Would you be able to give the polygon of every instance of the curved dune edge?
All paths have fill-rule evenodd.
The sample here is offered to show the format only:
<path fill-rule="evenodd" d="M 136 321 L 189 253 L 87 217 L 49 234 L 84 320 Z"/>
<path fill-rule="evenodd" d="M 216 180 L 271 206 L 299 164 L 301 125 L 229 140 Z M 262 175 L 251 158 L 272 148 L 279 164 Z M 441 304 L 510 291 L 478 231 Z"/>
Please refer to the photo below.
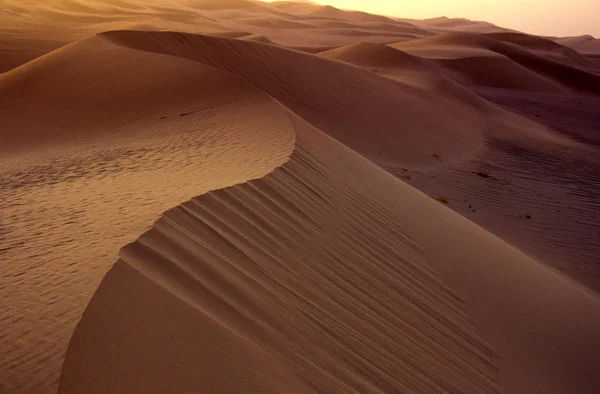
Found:
<path fill-rule="evenodd" d="M 113 265 L 120 247 L 136 239 L 166 210 L 202 193 L 264 176 L 289 158 L 293 150 L 295 135 L 285 109 L 261 90 L 230 73 L 185 59 L 119 47 L 96 36 L 72 44 L 0 76 L 0 158 L 0 198 L 3 202 L 0 227 L 7 238 L 0 240 L 3 268 L 0 278 L 0 298 L 3 302 L 0 331 L 5 334 L 0 340 L 0 392 L 56 392 L 61 367 L 70 338 L 85 308 L 104 276 Z"/>
<path fill-rule="evenodd" d="M 297 134 L 296 149 L 288 162 L 263 178 L 200 196 L 167 212 L 150 231 L 123 249 L 121 259 L 106 277 L 90 303 L 71 340 L 60 379 L 60 393 L 133 391 L 148 392 L 208 391 L 283 392 L 325 391 L 330 392 L 499 392 L 593 393 L 600 382 L 593 370 L 598 361 L 597 329 L 600 325 L 600 300 L 588 291 L 534 261 L 457 214 L 400 181 L 292 115 Z"/>
<path fill-rule="evenodd" d="M 496 381 L 498 354 L 478 336 L 462 309 L 462 300 L 428 267 L 419 248 L 384 207 L 372 199 L 346 166 L 335 162 L 348 159 L 338 144 L 290 113 L 298 132 L 296 147 L 288 161 L 263 178 L 205 194 L 166 212 L 147 233 L 121 250 L 121 258 L 104 279 L 85 312 L 71 340 L 62 371 L 59 392 L 237 392 L 420 392 L 443 391 L 473 393 L 498 393 Z"/>
<path fill-rule="evenodd" d="M 484 131 L 490 127 L 489 115 L 502 117 L 500 110 L 457 84 L 433 90 L 426 84 L 418 88 L 414 83 L 394 81 L 357 67 L 284 48 L 253 42 L 201 35 L 171 32 L 114 31 L 97 35 L 112 43 L 127 48 L 185 58 L 230 72 L 253 84 L 280 102 L 292 111 L 362 155 L 380 164 L 394 162 L 401 156 L 403 163 L 431 164 L 431 152 L 440 150 L 448 161 L 471 155 L 480 148 Z M 441 123 L 445 125 L 443 132 L 439 132 Z M 401 134 L 393 131 L 401 128 Z"/>

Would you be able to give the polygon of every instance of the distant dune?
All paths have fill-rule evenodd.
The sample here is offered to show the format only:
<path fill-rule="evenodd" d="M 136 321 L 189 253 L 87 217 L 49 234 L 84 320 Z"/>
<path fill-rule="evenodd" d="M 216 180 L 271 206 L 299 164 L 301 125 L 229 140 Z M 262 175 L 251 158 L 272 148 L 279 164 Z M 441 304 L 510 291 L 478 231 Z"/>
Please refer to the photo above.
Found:
<path fill-rule="evenodd" d="M 426 68 L 426 62 L 420 58 L 408 54 L 383 44 L 364 42 L 360 42 L 355 44 L 326 51 L 320 53 L 321 56 L 335 59 L 365 67 L 378 67 L 382 68 L 393 67 L 391 68 L 399 67 Z"/>
<path fill-rule="evenodd" d="M 458 31 L 478 33 L 509 32 L 513 30 L 506 29 L 487 22 L 479 21 L 474 21 L 463 18 L 458 18 L 438 17 L 436 18 L 431 18 L 423 20 L 405 19 L 399 19 L 401 20 L 421 27 L 428 30 L 437 32 Z"/>
<path fill-rule="evenodd" d="M 559 38 L 554 41 L 568 47 L 572 48 L 583 54 L 596 55 L 600 55 L 600 39 L 598 39 L 588 35 L 583 35 L 585 36 L 573 37 Z"/>
<path fill-rule="evenodd" d="M 111 392 L 230 392 L 597 393 L 600 358 L 600 242 L 600 55 L 591 36 L 559 38 L 536 37 L 482 22 L 442 17 L 420 21 L 385 17 L 304 2 L 122 0 L 107 2 L 92 0 L 5 0 L 0 6 L 0 196 L 3 200 L 0 245 L 0 392 L 106 393 Z"/>
<path fill-rule="evenodd" d="M 532 50 L 543 56 L 551 57 L 555 60 L 576 66 L 587 68 L 594 68 L 595 66 L 589 59 L 576 51 L 564 45 L 561 45 L 549 39 L 520 33 L 492 33 L 487 35 L 500 41 L 516 44 L 526 49 Z"/>
<path fill-rule="evenodd" d="M 499 55 L 510 60 L 518 65 L 528 68 L 544 77 L 553 79 L 557 82 L 581 92 L 589 92 L 595 94 L 600 93 L 600 75 L 593 71 L 586 70 L 587 67 L 596 69 L 591 61 L 575 54 L 565 48 L 557 56 L 558 51 L 554 47 L 550 50 L 546 47 L 542 54 L 527 50 L 533 48 L 540 51 L 539 41 L 520 39 L 515 36 L 509 36 L 505 34 L 489 36 L 478 35 L 467 33 L 452 32 L 425 39 L 399 43 L 393 46 L 410 53 L 434 59 L 445 58 L 456 59 L 462 57 L 494 56 Z M 457 47 L 462 56 L 445 56 L 453 47 Z M 570 65 L 575 62 L 585 63 L 585 68 L 581 68 L 581 64 Z M 514 44 L 509 37 L 512 37 L 512 41 L 521 43 L 519 45 L 509 45 Z M 499 37 L 500 41 L 492 37 Z M 553 55 L 548 56 L 547 51 Z"/>

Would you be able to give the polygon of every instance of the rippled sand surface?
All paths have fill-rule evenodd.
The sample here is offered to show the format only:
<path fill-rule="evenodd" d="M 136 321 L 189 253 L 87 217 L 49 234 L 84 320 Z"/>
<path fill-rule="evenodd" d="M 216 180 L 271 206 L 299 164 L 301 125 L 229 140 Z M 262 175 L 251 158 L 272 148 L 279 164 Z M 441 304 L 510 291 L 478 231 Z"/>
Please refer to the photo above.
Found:
<path fill-rule="evenodd" d="M 0 253 L 2 264 L 0 279 L 0 301 L 3 312 L 0 322 L 0 370 L 3 377 L 2 392 L 48 390 L 57 385 L 59 372 L 70 335 L 100 281 L 117 258 L 120 247 L 133 240 L 151 225 L 164 210 L 199 193 L 244 181 L 250 175 L 261 176 L 270 168 L 286 159 L 295 137 L 287 131 L 288 118 L 275 102 L 239 81 L 224 78 L 215 71 L 221 89 L 230 89 L 236 84 L 237 96 L 215 104 L 210 92 L 196 91 L 197 96 L 179 111 L 160 113 L 128 123 L 111 138 L 98 138 L 93 144 L 72 142 L 61 146 L 49 145 L 39 151 L 18 153 L 0 163 L 0 198 L 2 202 Z"/>

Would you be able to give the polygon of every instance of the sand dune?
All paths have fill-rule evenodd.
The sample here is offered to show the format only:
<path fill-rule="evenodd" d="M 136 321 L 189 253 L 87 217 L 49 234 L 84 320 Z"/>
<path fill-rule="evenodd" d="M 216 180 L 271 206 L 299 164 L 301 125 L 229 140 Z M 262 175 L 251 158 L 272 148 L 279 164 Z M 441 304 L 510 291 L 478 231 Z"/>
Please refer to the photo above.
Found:
<path fill-rule="evenodd" d="M 217 43 L 214 39 L 209 39 L 205 37 L 195 37 L 172 35 L 167 35 L 156 33 L 147 33 L 147 34 L 132 32 L 122 32 L 104 35 L 113 41 L 118 42 L 122 44 L 127 43 L 141 47 L 147 50 L 159 50 L 167 44 L 172 52 L 185 54 L 190 53 L 194 53 L 193 57 L 205 62 L 215 62 L 215 59 L 218 53 L 221 53 L 220 59 L 225 63 L 218 63 L 219 66 L 241 74 L 256 83 L 258 79 L 254 73 L 249 72 L 247 67 L 243 64 L 233 55 L 231 57 L 222 55 L 222 51 L 217 50 L 214 54 L 205 50 L 192 52 L 183 50 L 191 45 L 202 45 L 203 49 L 207 47 L 206 42 L 212 42 L 211 48 L 218 48 Z M 511 382 L 505 384 L 513 384 L 518 386 L 523 384 L 527 385 L 532 383 L 524 383 L 517 378 L 518 372 L 523 367 L 517 367 L 510 376 L 505 379 Z M 236 52 L 245 50 L 242 45 L 234 42 L 226 42 L 221 39 L 219 45 L 225 48 L 235 48 Z M 562 386 L 558 386 L 554 383 L 550 383 L 540 382 L 537 388 L 541 390 L 542 386 L 546 391 L 553 387 L 560 392 Z M 274 90 L 274 86 L 269 86 L 270 91 L 282 100 L 286 96 L 282 96 L 281 92 Z M 353 142 L 348 130 L 344 137 L 340 137 L 344 142 L 349 143 Z M 151 41 L 147 41 L 143 38 L 151 34 L 155 38 Z M 578 368 L 569 366 L 569 370 L 574 371 Z M 564 387 L 566 393 L 573 388 Z M 590 302 L 593 304 L 594 297 L 590 295 Z M 179 49 L 176 49 L 175 41 L 179 43 Z M 283 52 L 277 57 L 281 58 Z M 203 53 L 201 57 L 198 56 L 199 53 Z M 289 102 L 292 103 L 292 100 L 288 97 Z M 541 369 L 549 368 L 547 365 Z M 174 41 L 171 40 L 178 37 L 178 39 Z M 160 43 L 160 46 L 156 46 L 156 43 Z M 296 60 L 293 64 L 299 64 Z M 262 89 L 268 89 L 264 85 Z M 274 48 L 271 50 L 275 51 L 278 49 Z M 542 362 L 537 360 L 536 364 Z M 568 280 L 563 279 L 568 284 Z M 539 367 L 529 367 L 535 369 Z M 531 389 L 536 389 L 532 385 Z M 583 295 L 585 291 L 581 290 Z M 547 346 L 541 346 L 543 349 Z M 246 53 L 246 58 L 249 56 Z M 310 61 L 314 61 L 312 58 Z"/>
<path fill-rule="evenodd" d="M 467 86 L 468 83 L 452 74 L 451 78 L 447 77 L 448 71 L 430 60 L 411 55 L 395 48 L 382 44 L 363 42 L 351 45 L 337 48 L 318 53 L 320 56 L 353 64 L 387 77 L 400 81 L 404 84 L 409 84 L 420 90 L 424 90 L 449 97 L 453 97 L 453 100 L 461 101 L 466 105 L 474 105 L 482 108 L 486 105 L 470 92 L 461 87 L 452 78 Z M 428 153 L 423 151 L 424 155 Z"/>
<path fill-rule="evenodd" d="M 524 48 L 532 50 L 536 53 L 564 63 L 579 67 L 592 69 L 597 68 L 595 64 L 587 58 L 574 50 L 549 39 L 520 33 L 490 33 L 489 36 L 497 40 L 516 44 Z"/>
<path fill-rule="evenodd" d="M 355 67 L 351 67 L 316 57 L 276 47 L 221 38 L 170 33 L 111 32 L 101 35 L 114 43 L 144 50 L 183 56 L 233 72 L 254 84 L 312 123 L 318 126 L 362 154 L 380 163 L 395 163 L 400 156 L 403 163 L 431 163 L 436 161 L 429 154 L 439 149 L 449 158 L 462 156 L 477 148 L 479 135 L 489 122 L 479 112 L 496 110 L 476 96 L 462 90 L 444 93 L 456 99 L 449 102 L 447 97 L 410 84 L 402 84 Z M 390 124 L 411 124 L 410 129 L 403 129 L 400 138 L 398 133 L 390 132 Z M 445 133 L 439 133 L 436 127 L 442 121 L 445 125 Z M 431 117 L 433 113 L 439 114 L 444 119 Z M 407 105 L 421 101 L 422 106 Z M 330 86 L 326 91 L 319 88 L 323 85 Z M 442 111 L 442 107 L 447 109 L 450 104 L 452 111 Z M 357 106 L 361 108 L 361 112 L 354 111 Z M 369 92 L 363 89 L 369 85 Z"/>
<path fill-rule="evenodd" d="M 576 231 L 570 226 L 560 231 L 547 232 L 538 226 L 534 229 L 536 236 L 527 241 L 521 237 L 515 242 L 521 246 L 541 252 L 544 258 L 596 288 L 599 277 L 592 253 L 586 252 L 599 246 L 590 241 L 596 235 L 596 228 L 589 225 L 596 216 L 597 205 L 593 198 L 588 199 L 600 185 L 590 170 L 597 166 L 590 148 L 577 144 L 534 122 L 509 114 L 489 105 L 456 84 L 439 77 L 435 79 L 428 73 L 404 77 L 403 87 L 400 92 L 397 85 L 354 70 L 335 71 L 338 66 L 319 62 L 315 59 L 272 47 L 261 48 L 272 53 L 268 61 L 276 72 L 286 75 L 288 83 L 284 89 L 271 79 L 267 80 L 251 64 L 265 64 L 265 59 L 256 52 L 256 48 L 229 40 L 219 42 L 207 37 L 189 36 L 176 40 L 170 34 L 152 33 L 118 32 L 105 35 L 119 43 L 154 51 L 169 51 L 193 58 L 232 71 L 256 84 L 309 121 L 382 167 L 406 179 L 406 168 L 433 178 L 418 187 L 431 192 L 440 192 L 438 180 L 445 170 L 451 168 L 454 178 L 461 174 L 468 174 L 469 180 L 459 177 L 466 188 L 488 188 L 486 184 L 474 183 L 472 174 L 482 167 L 504 166 L 486 157 L 490 149 L 504 156 L 505 149 L 537 152 L 539 144 L 548 144 L 548 154 L 541 172 L 528 170 L 532 161 L 517 158 L 511 168 L 527 180 L 527 184 L 517 183 L 528 198 L 517 200 L 524 211 L 515 214 L 520 216 L 539 204 L 538 179 L 548 177 L 548 171 L 557 174 L 569 174 L 574 186 L 564 189 L 560 180 L 554 188 L 543 187 L 547 194 L 569 201 L 576 196 L 568 205 L 575 210 L 566 218 L 575 222 Z M 490 220 L 478 217 L 477 221 L 515 241 L 514 214 L 506 215 L 505 207 L 514 205 L 503 201 L 492 211 L 497 225 L 491 225 Z M 336 112 L 330 108 L 326 113 L 306 97 L 314 97 L 312 86 L 332 85 L 331 95 L 320 95 L 329 103 L 340 103 Z M 443 106 L 447 109 L 451 101 L 455 106 L 452 113 L 467 113 L 453 129 L 451 118 L 430 114 L 447 112 L 435 109 L 435 102 L 440 97 L 444 98 Z M 355 81 L 366 80 L 362 85 L 379 86 L 371 93 L 354 91 L 355 87 L 344 82 L 350 74 Z M 389 125 L 410 124 L 401 134 L 412 137 L 393 146 L 395 135 Z M 419 122 L 443 121 L 446 134 L 442 136 L 429 126 L 418 127 Z M 386 109 L 384 100 L 393 97 L 396 103 L 405 94 L 406 104 L 399 110 Z M 377 141 L 385 141 L 385 151 L 380 144 L 367 145 L 362 135 L 367 127 Z M 359 103 L 351 102 L 362 109 L 358 120 L 348 105 L 349 101 L 340 97 L 358 97 Z M 406 111 L 419 97 L 425 100 L 418 115 Z M 556 165 L 567 152 L 574 158 L 571 166 Z M 514 199 L 514 189 L 508 185 L 503 192 L 506 199 Z M 298 70 L 286 72 L 286 65 L 305 65 Z M 460 192 L 460 201 L 473 197 L 473 193 Z M 233 47 L 235 55 L 227 56 L 218 53 Z M 317 66 L 321 73 L 316 78 L 308 71 Z M 446 184 L 441 193 L 457 192 L 458 186 L 448 189 Z M 483 201 L 476 200 L 477 205 L 484 204 L 490 195 L 484 190 Z M 555 207 L 554 211 L 563 217 L 565 207 Z M 572 239 L 571 246 L 565 248 L 564 238 Z M 578 264 L 567 263 L 574 253 Z M 190 51 L 192 46 L 201 46 L 201 51 Z M 534 153 L 531 160 L 539 160 L 541 155 Z M 594 112 L 582 115 L 591 120 Z M 435 175 L 434 168 L 440 168 L 442 174 Z M 562 122 L 574 122 L 568 116 Z M 588 126 L 588 133 L 598 126 Z M 335 123 L 331 122 L 332 114 L 336 114 Z M 585 189 L 584 195 L 574 190 Z M 332 69 L 331 74 L 324 73 L 328 68 Z M 443 158 L 442 163 L 433 154 Z M 146 40 L 149 34 L 155 39 Z M 433 110 L 426 113 L 423 108 Z"/>
<path fill-rule="evenodd" d="M 405 19 L 399 19 L 408 23 L 416 25 L 428 30 L 438 32 L 457 31 L 479 33 L 504 32 L 511 31 L 511 30 L 500 27 L 488 22 L 478 21 L 474 21 L 464 18 L 458 18 L 439 17 L 435 18 L 431 18 L 423 20 Z"/>
<path fill-rule="evenodd" d="M 66 44 L 67 43 L 58 40 L 36 39 L 19 38 L 12 35 L 0 35 L 0 73 L 5 72 L 37 58 Z"/>
<path fill-rule="evenodd" d="M 327 392 L 596 393 L 600 349 L 596 334 L 600 328 L 599 201 L 600 70 L 592 36 L 547 39 L 512 31 L 484 22 L 444 18 L 421 21 L 391 18 L 308 3 L 196 0 L 177 3 L 167 0 L 6 0 L 0 6 L 0 193 L 3 203 L 0 225 L 0 392 Z"/>
<path fill-rule="evenodd" d="M 246 40 L 264 43 L 269 44 L 274 44 L 270 39 L 263 35 L 249 35 L 242 38 L 245 40 Z"/>
<path fill-rule="evenodd" d="M 487 87 L 504 88 L 514 90 L 563 94 L 569 94 L 569 89 L 522 66 L 507 58 L 495 56 L 480 56 L 450 59 L 438 59 L 434 61 L 409 54 L 393 47 L 380 44 L 362 42 L 357 44 L 329 50 L 319 54 L 322 56 L 335 59 L 358 65 L 384 75 L 392 76 L 404 80 L 416 77 L 417 84 L 421 86 L 436 83 L 444 83 L 445 76 L 467 87 Z"/>
<path fill-rule="evenodd" d="M 445 74 L 462 84 L 466 86 L 475 87 L 489 87 L 532 92 L 537 92 L 561 94 L 567 94 L 571 93 L 570 89 L 553 80 L 524 67 L 508 58 L 498 57 L 483 56 L 473 58 L 441 59 L 436 62 L 445 69 Z"/>
<path fill-rule="evenodd" d="M 332 19 L 338 19 L 351 21 L 356 22 L 381 22 L 385 23 L 394 21 L 392 19 L 382 16 L 370 14 L 364 12 L 356 11 L 349 11 L 341 10 L 331 6 L 322 6 L 307 15 L 315 16 Z"/>
<path fill-rule="evenodd" d="M 1 172 L 2 226 L 7 239 L 2 241 L 2 260 L 6 265 L 0 277 L 1 319 L 0 360 L 1 392 L 45 392 L 58 383 L 58 376 L 70 335 L 98 284 L 115 260 L 119 247 L 133 240 L 150 225 L 160 213 L 197 194 L 261 176 L 286 159 L 292 148 L 294 136 L 285 115 L 271 99 L 243 81 L 212 68 L 170 57 L 123 49 L 98 38 L 92 38 L 59 50 L 0 77 L 2 160 Z M 51 101 L 44 103 L 49 92 L 53 92 Z"/>
<path fill-rule="evenodd" d="M 257 346 L 254 358 L 261 355 L 260 348 L 269 349 L 286 371 L 294 372 L 315 391 L 497 392 L 496 379 L 510 392 L 593 392 L 598 383 L 590 379 L 599 348 L 594 335 L 600 321 L 599 299 L 537 263 L 389 175 L 296 119 L 297 146 L 289 162 L 260 180 L 205 195 L 164 214 L 151 231 L 122 250 L 122 257 L 93 298 L 71 342 L 61 380 L 61 392 L 118 390 L 140 380 L 143 390 L 178 388 L 183 381 L 192 392 L 202 386 L 193 378 L 211 373 L 211 369 L 189 361 L 182 368 L 168 360 L 181 352 L 177 346 L 169 356 L 157 342 L 173 334 L 185 353 L 222 356 L 221 349 L 206 340 L 186 341 L 194 336 L 190 315 L 222 325 L 221 329 Z M 463 306 L 478 318 L 479 330 L 493 340 L 503 357 L 500 375 L 496 375 L 496 353 L 479 339 L 461 311 Z M 466 307 L 443 285 L 428 265 L 433 266 L 463 294 L 469 294 Z M 131 318 L 129 304 L 114 311 L 115 297 L 126 292 L 138 317 Z M 255 374 L 252 380 L 268 388 L 280 380 Z M 160 311 L 174 303 L 185 305 L 166 313 Z M 116 369 L 101 367 L 116 358 Z M 122 346 L 131 346 L 132 352 L 114 352 Z M 89 360 L 99 367 L 78 368 Z M 147 303 L 148 297 L 159 300 L 159 307 Z M 134 362 L 139 369 L 117 367 Z M 535 318 L 534 329 L 523 316 Z M 215 391 L 236 390 L 227 385 Z M 580 325 L 583 314 L 592 318 Z M 423 226 L 423 214 L 432 225 Z M 248 370 L 236 364 L 234 370 Z M 99 326 L 103 336 L 95 336 Z"/>
<path fill-rule="evenodd" d="M 262 35 L 281 45 L 321 47 L 352 43 L 356 34 L 366 39 L 379 42 L 390 42 L 424 37 L 433 34 L 411 24 L 384 17 L 358 12 L 343 11 L 332 7 L 323 7 L 310 4 L 282 3 L 276 2 L 267 4 L 255 1 L 195 1 L 174 5 L 166 1 L 130 0 L 108 3 L 96 0 L 59 2 L 55 0 L 42 3 L 30 1 L 23 4 L 13 0 L 7 0 L 7 4 L 0 6 L 13 14 L 6 18 L 0 17 L 5 28 L 14 24 L 20 34 L 23 29 L 23 16 L 29 21 L 31 31 L 43 32 L 44 37 L 69 41 L 75 38 L 84 38 L 94 34 L 112 30 L 123 30 L 182 31 L 205 34 L 233 31 L 248 31 L 253 34 Z M 330 28 L 329 32 L 320 28 Z"/>
<path fill-rule="evenodd" d="M 561 84 L 578 91 L 596 94 L 600 91 L 600 75 L 593 73 L 572 65 L 554 60 L 548 57 L 538 55 L 519 46 L 509 44 L 487 36 L 464 33 L 452 32 L 425 39 L 398 43 L 393 46 L 397 48 L 412 54 L 435 59 L 455 59 L 464 57 L 489 56 L 500 55 L 509 59 L 521 66 L 539 74 L 544 77 L 552 79 Z M 456 47 L 462 49 L 461 55 L 445 56 L 453 51 L 449 49 Z M 500 36 L 506 38 L 505 34 Z"/>
<path fill-rule="evenodd" d="M 306 23 L 302 23 L 278 18 L 253 18 L 251 19 L 241 19 L 240 21 L 249 25 L 253 25 L 257 26 L 270 28 L 275 29 L 287 29 L 310 28 L 314 26 Z"/>
<path fill-rule="evenodd" d="M 195 325 L 181 326 L 173 321 L 189 322 L 189 314 L 195 314 L 224 331 L 256 347 L 254 353 L 271 352 L 280 367 L 315 392 L 432 391 L 495 392 L 495 352 L 480 340 L 464 316 L 458 299 L 425 264 L 417 246 L 413 244 L 399 225 L 336 163 L 349 160 L 331 146 L 326 157 L 321 149 L 332 143 L 317 134 L 299 132 L 296 150 L 289 163 L 261 180 L 205 195 L 169 212 L 137 242 L 122 250 L 122 258 L 91 302 L 71 344 L 63 370 L 60 392 L 107 392 L 131 388 L 130 382 L 150 368 L 159 372 L 134 389 L 147 392 L 181 390 L 197 391 L 203 388 L 206 377 L 223 370 L 224 366 L 207 367 L 193 363 L 193 354 L 205 354 L 207 359 L 226 357 L 232 369 L 251 373 L 250 382 L 261 383 L 276 393 L 279 376 L 257 376 L 209 340 L 188 342 Z M 138 335 L 138 325 L 119 312 L 108 318 L 120 328 L 103 330 L 104 339 L 92 341 L 88 331 L 97 328 L 105 313 L 124 284 L 132 296 L 142 294 L 136 314 L 168 319 L 191 359 L 181 366 L 159 356 L 162 346 L 151 347 L 169 333 L 160 331 L 165 325 L 156 321 L 148 334 Z M 115 355 L 108 349 L 130 343 L 135 337 L 130 359 L 117 356 L 120 366 L 141 359 L 150 362 L 136 370 L 128 368 L 91 368 L 84 372 L 78 366 L 93 357 L 100 367 Z M 187 304 L 191 311 L 166 315 L 156 314 L 154 307 L 144 308 L 147 291 L 167 291 L 172 302 Z M 234 392 L 240 383 L 231 380 L 229 385 L 211 390 L 217 392 Z M 229 354 L 238 354 L 235 341 Z M 122 275 L 130 279 L 125 285 Z"/>
<path fill-rule="evenodd" d="M 581 53 L 586 54 L 600 54 L 600 40 L 588 35 L 573 37 L 568 37 L 555 39 L 555 41 L 563 45 L 574 49 Z"/>
<path fill-rule="evenodd" d="M 363 42 L 358 43 L 321 52 L 321 56 L 342 61 L 363 67 L 372 69 L 389 68 L 393 69 L 402 68 L 403 71 L 429 69 L 433 66 L 425 60 L 411 55 L 383 44 Z"/>

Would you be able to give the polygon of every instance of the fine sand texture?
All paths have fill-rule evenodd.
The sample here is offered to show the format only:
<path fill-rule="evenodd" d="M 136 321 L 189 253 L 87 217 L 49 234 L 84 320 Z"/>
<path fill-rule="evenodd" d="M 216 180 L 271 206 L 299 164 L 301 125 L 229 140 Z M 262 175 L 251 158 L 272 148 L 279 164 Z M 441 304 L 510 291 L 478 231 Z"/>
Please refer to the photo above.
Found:
<path fill-rule="evenodd" d="M 600 357 L 600 95 L 600 50 L 594 37 L 538 37 L 481 22 L 441 17 L 421 21 L 386 17 L 305 2 L 122 0 L 3 0 L 0 13 L 0 393 L 237 392 L 565 393 L 598 393 Z"/>

